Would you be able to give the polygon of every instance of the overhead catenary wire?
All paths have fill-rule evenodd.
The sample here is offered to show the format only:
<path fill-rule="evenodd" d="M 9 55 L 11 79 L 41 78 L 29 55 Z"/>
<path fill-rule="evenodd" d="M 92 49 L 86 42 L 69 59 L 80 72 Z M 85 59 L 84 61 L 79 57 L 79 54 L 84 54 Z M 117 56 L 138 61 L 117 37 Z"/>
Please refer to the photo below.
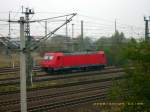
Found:
<path fill-rule="evenodd" d="M 72 13 L 70 14 L 59 16 L 49 18 L 37 20 L 33 20 L 33 22 L 37 22 L 44 21 L 48 20 L 53 19 L 64 17 L 72 15 L 76 15 L 76 13 Z"/>
<path fill-rule="evenodd" d="M 72 21 L 72 18 L 77 14 L 75 13 L 69 15 L 72 16 L 68 18 L 63 24 L 56 28 L 51 32 L 46 35 L 38 40 L 38 41 L 35 42 L 37 43 L 33 43 L 30 45 L 31 51 L 35 50 L 38 46 L 39 48 L 40 43 L 46 40 L 50 37 L 58 30 L 65 25 L 71 21 Z M 68 14 L 67 16 L 69 16 Z"/>
<path fill-rule="evenodd" d="M 83 19 L 84 21 L 84 29 L 85 35 L 87 34 L 97 33 L 98 35 L 99 31 L 101 33 L 106 33 L 107 36 L 108 32 L 110 35 L 114 33 L 114 21 L 109 19 L 109 18 L 94 17 L 83 14 L 78 14 L 78 15 L 74 21 L 71 22 L 74 24 L 75 24 L 74 31 L 75 29 L 74 35 L 76 36 L 80 33 L 78 29 L 79 27 L 80 29 L 80 20 Z M 144 28 L 139 26 L 126 24 L 119 22 L 117 22 L 117 30 L 119 30 L 119 32 L 123 32 L 127 38 L 128 37 L 133 36 L 138 34 L 142 34 L 144 30 Z M 61 16 L 56 16 L 51 18 L 41 19 L 35 19 L 30 21 L 34 23 L 36 23 L 34 22 L 41 23 L 47 21 L 48 23 L 55 22 L 55 24 L 52 24 L 48 26 L 49 28 L 47 29 L 54 29 L 57 25 L 58 24 L 59 26 L 59 22 L 62 22 L 66 20 L 62 18 L 64 17 L 64 18 L 70 14 L 59 13 L 51 12 L 38 12 L 36 13 L 45 14 L 56 14 L 54 15 L 61 14 L 65 14 Z M 35 29 L 33 25 L 32 26 L 34 30 L 32 30 L 33 32 L 33 34 L 40 34 L 40 32 L 37 32 L 37 26 Z M 70 27 L 72 27 L 68 25 L 68 35 L 71 35 L 71 31 Z M 0 22 L 7 22 L 7 20 L 0 19 L 3 20 Z M 42 29 L 44 27 L 38 27 L 38 30 Z M 19 15 L 19 12 L 12 11 L 12 13 L 18 13 Z M 63 30 L 62 33 L 63 35 Z M 91 33 L 90 32 L 91 30 Z"/>

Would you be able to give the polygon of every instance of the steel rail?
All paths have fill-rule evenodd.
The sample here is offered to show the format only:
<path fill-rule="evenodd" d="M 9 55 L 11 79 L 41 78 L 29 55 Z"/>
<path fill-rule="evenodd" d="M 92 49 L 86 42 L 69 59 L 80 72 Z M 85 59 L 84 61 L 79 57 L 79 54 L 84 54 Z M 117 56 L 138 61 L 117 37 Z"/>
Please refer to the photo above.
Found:
<path fill-rule="evenodd" d="M 116 68 L 114 69 L 106 70 L 108 69 L 101 71 L 94 71 L 77 73 L 73 73 L 70 75 L 65 75 L 67 74 L 63 75 L 59 74 L 51 75 L 46 74 L 42 76 L 42 75 L 38 77 L 33 77 L 33 82 L 37 82 L 50 81 L 61 79 L 73 78 L 84 77 L 88 76 L 92 74 L 94 76 L 100 74 L 100 75 L 106 73 L 104 74 L 111 73 L 122 72 L 125 70 L 121 68 L 117 69 Z M 0 86 L 5 86 L 19 84 L 20 80 L 19 82 L 19 79 L 13 78 L 9 78 L 11 79 L 6 80 L 8 79 L 1 79 L 0 82 Z"/>

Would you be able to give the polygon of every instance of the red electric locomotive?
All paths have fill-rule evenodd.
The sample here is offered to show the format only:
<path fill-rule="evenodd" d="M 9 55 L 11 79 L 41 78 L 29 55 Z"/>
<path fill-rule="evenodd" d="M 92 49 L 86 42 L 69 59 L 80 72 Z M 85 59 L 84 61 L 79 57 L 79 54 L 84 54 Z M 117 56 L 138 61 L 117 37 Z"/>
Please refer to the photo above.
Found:
<path fill-rule="evenodd" d="M 43 70 L 47 72 L 57 71 L 62 70 L 60 71 L 64 70 L 68 70 L 81 69 L 86 70 L 84 69 L 95 68 L 104 68 L 106 66 L 107 60 L 106 62 L 106 57 L 103 51 L 99 51 L 99 52 L 92 53 L 86 52 L 88 53 L 63 53 L 59 52 L 53 53 L 45 53 L 44 58 L 45 59 L 41 61 L 40 65 Z"/>

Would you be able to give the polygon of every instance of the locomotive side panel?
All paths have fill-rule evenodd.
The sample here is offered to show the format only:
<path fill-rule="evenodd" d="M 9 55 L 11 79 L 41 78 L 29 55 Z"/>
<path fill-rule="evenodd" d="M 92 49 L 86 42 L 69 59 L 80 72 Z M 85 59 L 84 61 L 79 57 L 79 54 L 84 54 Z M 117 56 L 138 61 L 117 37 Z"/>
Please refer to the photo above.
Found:
<path fill-rule="evenodd" d="M 56 68 L 60 68 L 63 67 L 61 68 L 70 67 L 83 67 L 90 66 L 101 65 L 105 65 L 106 63 L 104 55 L 100 54 L 89 54 L 87 55 L 78 55 L 62 56 L 58 57 L 58 59 L 56 61 L 55 66 Z"/>

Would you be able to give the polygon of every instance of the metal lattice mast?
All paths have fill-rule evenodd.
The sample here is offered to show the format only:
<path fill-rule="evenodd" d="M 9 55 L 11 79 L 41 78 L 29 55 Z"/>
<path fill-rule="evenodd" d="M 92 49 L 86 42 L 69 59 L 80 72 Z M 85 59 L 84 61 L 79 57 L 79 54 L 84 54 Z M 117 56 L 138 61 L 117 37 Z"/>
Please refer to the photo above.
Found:
<path fill-rule="evenodd" d="M 27 7 L 25 12 L 23 12 L 25 15 L 26 24 L 25 25 L 25 31 L 26 45 L 26 64 L 27 62 L 26 66 L 26 70 L 27 74 L 26 72 L 27 76 L 27 85 L 30 85 L 28 86 L 32 85 L 32 73 L 33 61 L 30 50 L 30 46 L 32 41 L 32 39 L 30 35 L 30 24 L 29 19 L 30 21 L 29 16 L 29 15 L 34 14 L 33 10 L 32 10 L 28 8 Z"/>

